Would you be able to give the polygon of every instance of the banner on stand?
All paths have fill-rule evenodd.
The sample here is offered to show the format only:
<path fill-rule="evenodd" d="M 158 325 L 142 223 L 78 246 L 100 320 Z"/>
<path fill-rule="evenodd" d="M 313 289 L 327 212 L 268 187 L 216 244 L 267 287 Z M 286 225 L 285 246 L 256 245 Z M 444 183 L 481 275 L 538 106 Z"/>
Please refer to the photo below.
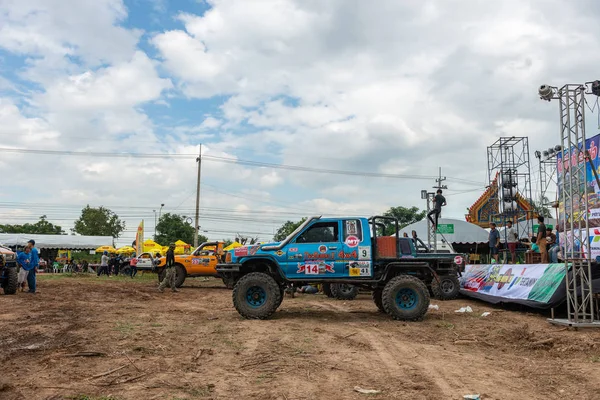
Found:
<path fill-rule="evenodd" d="M 462 289 L 486 295 L 500 298 L 526 300 L 544 303 L 548 303 L 563 281 L 566 272 L 564 264 L 483 264 L 481 265 L 467 265 L 461 279 L 461 285 Z"/>

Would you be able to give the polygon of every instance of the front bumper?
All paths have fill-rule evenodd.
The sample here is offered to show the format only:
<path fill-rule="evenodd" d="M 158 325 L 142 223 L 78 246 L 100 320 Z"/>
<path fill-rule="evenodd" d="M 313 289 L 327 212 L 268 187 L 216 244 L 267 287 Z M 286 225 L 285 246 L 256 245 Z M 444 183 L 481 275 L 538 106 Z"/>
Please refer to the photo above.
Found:
<path fill-rule="evenodd" d="M 222 273 L 239 272 L 240 270 L 241 264 L 235 263 L 226 263 L 224 264 L 217 264 L 216 269 L 217 273 Z"/>

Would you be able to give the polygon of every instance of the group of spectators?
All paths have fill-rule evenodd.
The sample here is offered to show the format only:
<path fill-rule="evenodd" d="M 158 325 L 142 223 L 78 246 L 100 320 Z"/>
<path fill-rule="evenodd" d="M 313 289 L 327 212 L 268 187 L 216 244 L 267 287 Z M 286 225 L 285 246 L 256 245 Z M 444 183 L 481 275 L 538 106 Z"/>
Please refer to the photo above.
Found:
<path fill-rule="evenodd" d="M 129 266 L 128 275 L 133 279 L 137 274 L 137 259 L 135 255 L 129 259 L 124 259 L 121 255 L 117 255 L 113 254 L 109 256 L 108 252 L 104 251 L 101 257 L 101 262 L 99 267 L 97 271 L 97 276 L 106 275 L 109 277 L 113 276 L 117 276 L 120 274 L 127 276 L 123 273 L 121 273 L 122 269 L 126 266 Z"/>
<path fill-rule="evenodd" d="M 37 248 L 35 248 L 35 240 L 29 240 L 26 246 L 21 251 L 17 251 L 17 261 L 19 266 L 18 281 L 18 288 L 20 288 L 22 292 L 25 290 L 25 286 L 27 283 L 28 293 L 36 294 L 36 275 L 40 262 L 39 254 Z"/>
<path fill-rule="evenodd" d="M 506 248 L 510 254 L 511 258 L 511 263 L 516 263 L 518 259 L 516 254 L 518 245 L 521 244 L 530 248 L 528 251 L 541 254 L 541 263 L 557 263 L 559 258 L 559 251 L 560 251 L 558 230 L 554 233 L 548 229 L 544 223 L 544 216 L 538 216 L 538 230 L 537 235 L 533 236 L 527 241 L 521 241 L 518 234 L 515 230 L 511 221 L 507 222 L 503 233 L 506 240 Z M 499 251 L 501 244 L 501 234 L 498 230 L 495 223 L 490 224 L 489 242 L 490 254 L 492 262 L 497 262 Z"/>

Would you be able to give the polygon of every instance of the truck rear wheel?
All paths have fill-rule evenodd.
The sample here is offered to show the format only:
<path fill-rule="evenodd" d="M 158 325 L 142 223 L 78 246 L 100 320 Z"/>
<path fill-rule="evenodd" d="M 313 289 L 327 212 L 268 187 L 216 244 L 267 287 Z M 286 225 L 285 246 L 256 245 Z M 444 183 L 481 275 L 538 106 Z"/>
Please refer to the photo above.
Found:
<path fill-rule="evenodd" d="M 373 291 L 372 296 L 372 298 L 379 311 L 383 313 L 387 313 L 383 307 L 382 298 L 383 288 L 377 288 Z"/>
<path fill-rule="evenodd" d="M 17 268 L 5 268 L 3 275 L 3 285 L 4 294 L 8 295 L 15 294 L 18 288 L 18 275 Z"/>
<path fill-rule="evenodd" d="M 332 284 L 331 287 L 332 296 L 339 300 L 353 300 L 357 297 L 358 293 L 358 287 L 350 284 Z"/>
<path fill-rule="evenodd" d="M 274 279 L 268 274 L 260 272 L 255 272 L 242 276 L 236 284 L 233 290 L 232 296 L 234 305 L 239 314 L 248 319 L 266 319 L 272 315 L 277 309 L 281 303 L 281 294 L 280 287 Z"/>
<path fill-rule="evenodd" d="M 426 286 L 422 281 L 415 277 L 407 275 L 400 275 L 391 279 L 385 286 L 382 293 L 382 305 L 387 314 L 396 320 L 419 320 L 427 313 L 430 302 L 430 297 Z"/>
<path fill-rule="evenodd" d="M 434 278 L 431 284 L 431 289 L 435 298 L 441 300 L 449 300 L 456 299 L 460 292 L 460 283 L 458 277 L 450 275 L 443 275 L 439 277 L 439 282 Z"/>

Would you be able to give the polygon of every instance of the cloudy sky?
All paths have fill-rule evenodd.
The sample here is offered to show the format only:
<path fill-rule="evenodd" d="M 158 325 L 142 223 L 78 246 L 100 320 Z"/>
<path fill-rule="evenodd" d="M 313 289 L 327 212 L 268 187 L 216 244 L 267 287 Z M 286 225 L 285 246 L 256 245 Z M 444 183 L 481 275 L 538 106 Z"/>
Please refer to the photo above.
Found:
<path fill-rule="evenodd" d="M 600 3 L 592 1 L 473 1 L 247 0 L 93 0 L 0 0 L 0 148 L 0 172 L 3 178 L 0 200 L 0 222 L 8 223 L 34 222 L 42 213 L 68 230 L 84 205 L 111 207 L 127 222 L 127 230 L 117 244 L 129 243 L 140 220 L 145 219 L 147 236 L 153 234 L 155 209 L 194 216 L 196 169 L 195 157 L 202 142 L 201 228 L 210 239 L 230 238 L 240 233 L 267 240 L 284 220 L 315 214 L 370 216 L 397 205 L 423 206 L 419 190 L 433 187 L 440 166 L 449 187 L 444 217 L 464 218 L 465 211 L 478 197 L 487 183 L 486 148 L 501 136 L 529 136 L 531 153 L 558 143 L 558 105 L 539 101 L 536 88 L 541 84 L 577 83 L 598 79 Z M 597 115 L 588 114 L 588 137 L 598 132 Z M 10 152 L 6 149 L 44 150 L 49 154 Z M 150 158 L 120 157 L 118 153 L 151 154 Z M 533 162 L 533 191 L 538 190 L 538 170 Z M 280 165 L 308 167 L 308 171 L 284 168 Z M 86 156 L 60 153 L 68 151 L 90 153 Z"/>

